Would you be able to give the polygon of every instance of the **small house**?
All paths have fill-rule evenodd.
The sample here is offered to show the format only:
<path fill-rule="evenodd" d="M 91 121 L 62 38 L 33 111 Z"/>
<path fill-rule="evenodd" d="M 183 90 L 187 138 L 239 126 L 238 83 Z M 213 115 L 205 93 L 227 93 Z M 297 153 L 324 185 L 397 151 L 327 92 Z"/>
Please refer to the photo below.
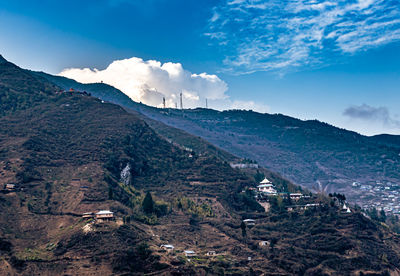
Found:
<path fill-rule="evenodd" d="M 169 244 L 164 244 L 160 246 L 160 248 L 168 252 L 172 252 L 174 250 L 174 246 Z"/>
<path fill-rule="evenodd" d="M 290 199 L 298 201 L 296 200 L 298 200 L 303 197 L 303 194 L 301 193 L 290 193 Z"/>
<path fill-rule="evenodd" d="M 194 257 L 198 255 L 193 251 L 191 250 L 185 250 L 184 253 L 186 257 Z"/>
<path fill-rule="evenodd" d="M 94 217 L 94 213 L 92 212 L 87 212 L 82 214 L 82 218 L 93 218 Z"/>
<path fill-rule="evenodd" d="M 268 241 L 261 241 L 257 244 L 259 244 L 260 247 L 261 245 L 261 247 L 270 245 L 270 242 Z"/>
<path fill-rule="evenodd" d="M 254 226 L 255 224 L 255 220 L 253 219 L 244 219 L 243 221 L 246 225 L 247 226 Z"/>
<path fill-rule="evenodd" d="M 216 256 L 216 251 L 209 251 L 205 254 L 208 256 Z"/>
<path fill-rule="evenodd" d="M 6 190 L 11 191 L 15 190 L 16 186 L 15 184 L 6 184 L 5 187 Z"/>
<path fill-rule="evenodd" d="M 98 219 L 103 219 L 107 220 L 108 219 L 113 219 L 114 216 L 113 212 L 112 212 L 108 210 L 102 210 L 100 211 L 95 214 L 95 218 Z"/>

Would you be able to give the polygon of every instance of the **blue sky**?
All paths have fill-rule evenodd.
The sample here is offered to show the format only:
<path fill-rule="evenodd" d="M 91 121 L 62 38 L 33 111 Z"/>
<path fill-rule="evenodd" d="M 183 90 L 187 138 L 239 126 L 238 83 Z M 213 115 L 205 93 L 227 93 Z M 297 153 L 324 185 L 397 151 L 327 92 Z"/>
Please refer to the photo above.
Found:
<path fill-rule="evenodd" d="M 85 82 L 102 80 L 119 88 L 134 99 L 159 106 L 164 95 L 170 107 L 175 105 L 177 95 L 183 91 L 186 107 L 204 106 L 205 98 L 209 99 L 210 108 L 246 108 L 273 113 L 281 113 L 303 119 L 316 119 L 365 134 L 389 133 L 400 134 L 400 16 L 399 1 L 387 0 L 328 1 L 320 0 L 292 0 L 288 1 L 268 0 L 146 0 L 38 1 L 18 0 L 10 1 L 0 0 L 0 55 L 25 68 L 64 75 Z"/>

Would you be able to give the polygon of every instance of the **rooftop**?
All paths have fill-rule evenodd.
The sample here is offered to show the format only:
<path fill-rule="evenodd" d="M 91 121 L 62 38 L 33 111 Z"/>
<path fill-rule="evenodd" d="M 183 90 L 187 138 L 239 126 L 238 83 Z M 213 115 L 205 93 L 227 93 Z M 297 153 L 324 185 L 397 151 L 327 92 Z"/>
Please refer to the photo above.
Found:
<path fill-rule="evenodd" d="M 111 214 L 112 214 L 114 213 L 108 210 L 102 210 L 98 212 L 97 211 L 96 215 Z"/>
<path fill-rule="evenodd" d="M 261 181 L 260 184 L 269 184 L 272 182 L 270 181 L 266 178 L 263 178 L 265 179 Z"/>

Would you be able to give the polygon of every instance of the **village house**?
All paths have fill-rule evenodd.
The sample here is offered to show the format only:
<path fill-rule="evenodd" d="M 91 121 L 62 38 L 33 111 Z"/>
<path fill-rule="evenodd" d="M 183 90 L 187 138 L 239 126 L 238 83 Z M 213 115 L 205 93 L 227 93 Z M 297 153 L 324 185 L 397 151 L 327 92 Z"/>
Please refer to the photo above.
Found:
<path fill-rule="evenodd" d="M 93 218 L 94 217 L 94 213 L 92 212 L 86 212 L 82 214 L 82 218 Z"/>
<path fill-rule="evenodd" d="M 303 194 L 299 193 L 290 193 L 290 199 L 298 201 L 296 200 L 298 200 L 303 197 Z"/>
<path fill-rule="evenodd" d="M 243 221 L 246 225 L 247 226 L 254 226 L 255 224 L 255 220 L 253 219 L 244 219 Z"/>
<path fill-rule="evenodd" d="M 205 254 L 208 256 L 216 256 L 216 251 L 209 251 Z"/>
<path fill-rule="evenodd" d="M 11 191 L 15 190 L 16 186 L 17 185 L 13 184 L 9 183 L 11 184 L 6 184 L 5 187 L 6 190 Z"/>
<path fill-rule="evenodd" d="M 268 241 L 261 241 L 257 244 L 259 244 L 260 247 L 261 245 L 261 247 L 270 245 L 270 242 Z"/>
<path fill-rule="evenodd" d="M 193 251 L 191 250 L 185 250 L 184 253 L 186 257 L 194 257 L 198 255 Z"/>
<path fill-rule="evenodd" d="M 108 210 L 102 210 L 100 211 L 95 214 L 95 218 L 97 219 L 106 220 L 110 220 L 114 218 L 114 216 L 113 212 L 112 212 Z"/>
<path fill-rule="evenodd" d="M 159 247 L 161 248 L 168 252 L 172 252 L 174 250 L 174 246 L 169 244 L 164 244 Z"/>

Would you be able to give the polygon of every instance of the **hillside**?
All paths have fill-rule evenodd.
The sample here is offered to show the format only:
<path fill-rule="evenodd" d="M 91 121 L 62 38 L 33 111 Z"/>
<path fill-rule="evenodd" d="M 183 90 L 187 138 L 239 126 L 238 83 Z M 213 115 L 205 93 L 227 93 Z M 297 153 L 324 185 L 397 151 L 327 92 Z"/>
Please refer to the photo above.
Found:
<path fill-rule="evenodd" d="M 288 207 L 295 208 L 294 203 L 278 197 L 269 200 L 270 209 L 266 213 L 254 199 L 251 190 L 256 184 L 255 179 L 237 169 L 233 169 L 218 157 L 185 149 L 166 140 L 152 129 L 140 117 L 117 106 L 80 93 L 57 93 L 57 88 L 39 102 L 13 111 L 0 117 L 0 185 L 15 183 L 17 189 L 0 193 L 1 214 L 0 219 L 0 274 L 21 275 L 140 275 L 152 272 L 165 275 L 359 275 L 398 275 L 400 271 L 400 238 L 381 224 L 370 220 L 356 209 L 349 213 L 342 213 L 340 204 L 332 199 L 314 195 L 305 201 L 299 200 L 297 204 L 315 204 L 306 210 L 296 209 L 290 211 Z M 110 209 L 117 217 L 116 221 L 104 222 L 82 217 L 83 213 Z M 9 79 L 17 79 L 27 72 L 14 67 L 13 72 L 7 72 Z M 160 249 L 160 244 L 174 244 L 175 250 L 170 254 Z M 184 256 L 183 250 L 194 250 L 198 256 L 189 258 Z M 245 225 L 242 221 L 245 217 L 255 219 L 255 226 Z M 20 87 L 27 93 L 38 93 L 27 85 Z M 271 181 L 287 183 L 275 174 Z M 208 251 L 215 251 L 216 256 L 206 256 Z M 19 94 L 18 89 L 13 89 L 12 93 Z"/>
<path fill-rule="evenodd" d="M 391 206 L 387 206 L 383 199 L 396 192 L 400 188 L 399 137 L 394 135 L 379 135 L 371 137 L 364 136 L 317 121 L 304 121 L 278 114 L 261 114 L 256 112 L 235 110 L 221 112 L 209 109 L 178 110 L 174 109 L 159 109 L 136 103 L 132 101 L 120 100 L 122 92 L 105 87 L 108 100 L 134 110 L 152 119 L 202 138 L 222 149 L 237 156 L 254 160 L 263 166 L 282 175 L 295 183 L 316 191 L 335 192 L 345 193 L 350 200 L 366 208 L 386 206 L 389 212 L 400 212 L 400 202 L 396 202 L 397 210 Z M 41 74 L 58 85 L 66 85 L 66 81 L 59 77 Z M 382 192 L 387 182 L 392 189 L 386 193 Z M 91 92 L 90 85 L 78 86 Z M 73 81 L 63 88 L 75 87 Z M 93 89 L 93 95 L 103 97 Z M 357 186 L 353 186 L 354 181 L 361 184 Z M 365 189 L 360 189 L 361 185 L 367 188 L 368 194 Z"/>

